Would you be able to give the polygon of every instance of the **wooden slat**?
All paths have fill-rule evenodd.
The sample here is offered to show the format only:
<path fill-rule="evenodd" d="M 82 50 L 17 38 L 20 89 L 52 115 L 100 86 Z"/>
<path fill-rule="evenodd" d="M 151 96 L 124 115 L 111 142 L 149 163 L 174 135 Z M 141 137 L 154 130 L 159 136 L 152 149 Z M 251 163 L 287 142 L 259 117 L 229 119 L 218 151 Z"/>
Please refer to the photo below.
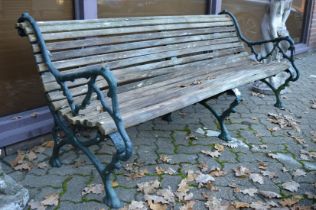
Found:
<path fill-rule="evenodd" d="M 230 47 L 237 47 L 242 45 L 237 38 L 228 38 L 221 40 L 215 40 L 195 42 L 157 47 L 150 48 L 132 51 L 133 52 L 125 52 L 109 54 L 94 56 L 89 56 L 81 58 L 62 61 L 53 62 L 54 66 L 62 72 L 62 68 L 68 68 L 83 65 L 94 64 L 98 65 L 91 65 L 87 67 L 79 68 L 75 70 L 77 71 L 90 68 L 94 66 L 100 66 L 100 64 L 106 65 L 113 69 L 126 66 L 130 66 L 156 60 L 179 56 L 184 54 L 223 49 L 226 49 Z M 47 71 L 47 68 L 45 64 L 38 64 L 39 72 Z M 67 72 L 71 72 L 69 69 Z M 227 43 L 228 41 L 232 43 Z"/>
<path fill-rule="evenodd" d="M 179 17 L 172 18 L 140 20 L 134 19 L 125 20 L 108 21 L 105 19 L 102 21 L 86 23 L 86 22 L 74 24 L 64 24 L 46 25 L 42 25 L 40 28 L 42 33 L 55 32 L 77 31 L 81 30 L 102 29 L 108 28 L 129 27 L 141 26 L 158 25 L 178 24 L 191 23 L 198 23 L 221 22 L 225 22 L 230 21 L 230 18 L 223 16 L 214 17 L 210 18 L 206 16 L 201 18 L 202 17 L 196 17 L 184 17 L 183 18 Z"/>
<path fill-rule="evenodd" d="M 187 42 L 211 40 L 237 37 L 235 32 L 228 32 L 226 33 L 219 33 L 204 35 L 189 36 L 181 37 L 176 37 L 161 39 L 157 39 L 146 41 L 132 42 L 119 44 L 99 46 L 63 51 L 55 52 L 51 53 L 51 60 L 56 61 L 80 57 L 103 54 L 117 52 L 140 49 L 145 48 L 149 48 L 166 45 L 183 43 Z M 41 53 L 34 56 L 37 63 L 43 62 Z"/>
<path fill-rule="evenodd" d="M 227 27 L 217 27 L 213 28 L 193 29 L 195 30 L 190 29 L 170 31 L 161 31 L 152 33 L 148 33 L 121 35 L 101 37 L 86 38 L 63 41 L 52 42 L 46 43 L 47 49 L 51 51 L 70 49 L 86 47 L 93 46 L 100 46 L 110 44 L 114 44 L 125 43 L 129 42 L 150 40 L 157 39 L 166 38 L 187 36 L 196 35 L 201 35 L 218 33 L 227 32 L 235 32 L 235 26 L 229 26 Z M 36 44 L 32 44 L 33 52 L 36 53 L 40 52 L 39 46 Z"/>
<path fill-rule="evenodd" d="M 103 18 L 97 19 L 77 20 L 72 20 L 52 21 L 37 21 L 37 24 L 42 27 L 42 26 L 59 25 L 65 25 L 82 24 L 86 23 L 87 24 L 104 22 L 104 21 L 108 22 L 127 21 L 133 21 L 140 20 L 142 21 L 156 19 L 154 20 L 159 20 L 163 21 L 165 19 L 182 19 L 186 18 L 205 19 L 211 19 L 221 17 L 229 17 L 226 15 L 180 15 L 178 16 L 152 16 L 132 17 L 127 17 Z"/>
<path fill-rule="evenodd" d="M 190 86 L 182 88 L 177 91 L 170 93 L 170 95 L 166 94 L 156 95 L 154 97 L 157 101 L 151 106 L 146 106 L 142 108 L 131 110 L 128 109 L 122 110 L 122 117 L 126 127 L 129 127 L 140 123 L 177 110 L 205 99 L 217 94 L 250 82 L 276 74 L 288 68 L 288 65 L 278 63 L 275 64 L 251 66 L 243 67 L 238 70 L 234 69 L 227 69 L 215 79 L 207 80 L 198 85 Z M 114 131 L 115 131 L 115 127 L 112 121 L 106 113 L 102 114 L 100 113 L 96 118 L 86 121 L 86 125 L 93 127 L 98 126 L 105 135 Z M 151 101 L 150 99 L 155 100 L 152 96 L 145 101 Z M 67 114 L 67 116 L 71 121 L 72 116 Z M 129 106 L 131 109 L 136 106 Z"/>
<path fill-rule="evenodd" d="M 211 69 L 210 67 L 213 67 L 213 63 L 199 66 L 196 66 L 182 70 L 178 68 L 174 68 L 175 72 L 167 75 L 160 76 L 146 80 L 135 83 L 136 84 L 129 85 L 125 91 L 119 94 L 119 99 L 120 107 L 123 108 L 131 104 L 140 103 L 139 105 L 143 105 L 143 100 L 146 101 L 146 97 L 154 96 L 158 94 L 161 94 L 169 92 L 175 89 L 177 90 L 182 87 L 189 86 L 195 81 L 209 80 L 221 74 L 228 68 L 240 66 L 249 62 L 245 58 L 241 59 L 240 57 L 239 62 L 231 62 L 223 63 L 223 65 L 217 66 Z M 93 118 L 94 112 L 99 103 L 98 101 L 93 101 L 90 106 L 80 112 L 81 115 L 89 114 L 89 118 Z M 66 113 L 70 111 L 69 107 L 61 110 L 61 113 Z M 73 119 L 79 119 L 82 117 L 78 117 Z M 207 76 L 212 75 L 211 78 Z"/>
<path fill-rule="evenodd" d="M 169 74 L 162 79 L 168 80 L 174 77 L 178 77 L 187 73 L 194 75 L 201 73 L 195 72 L 194 69 L 200 66 L 206 66 L 210 64 L 212 65 L 212 68 L 216 69 L 216 66 L 222 65 L 228 63 L 232 63 L 230 64 L 236 63 L 247 60 L 247 53 L 242 53 L 240 54 L 227 56 L 220 58 L 210 60 L 200 61 L 197 63 L 192 63 L 176 66 L 178 67 L 165 68 L 149 71 L 146 72 L 147 77 L 144 77 L 144 72 L 136 72 L 133 74 L 129 71 L 121 71 L 120 74 L 116 74 L 117 78 L 124 79 L 128 81 L 139 80 L 143 80 L 147 78 L 156 77 L 160 75 L 164 75 Z M 61 91 L 55 91 L 47 93 L 50 101 L 60 100 L 65 98 Z M 87 85 L 70 89 L 73 95 L 76 96 L 86 94 L 87 90 Z M 107 87 L 107 83 L 103 79 L 97 82 L 98 86 L 102 89 Z M 118 83 L 122 83 L 124 81 L 119 80 Z M 127 73 L 127 76 L 124 77 L 122 76 Z"/>
<path fill-rule="evenodd" d="M 45 41 L 56 40 L 69 39 L 86 37 L 99 36 L 124 34 L 135 33 L 139 33 L 159 31 L 164 31 L 184 29 L 203 28 L 211 27 L 226 26 L 231 26 L 233 25 L 232 21 L 229 21 L 225 22 L 203 23 L 182 24 L 166 25 L 145 26 L 143 27 L 129 27 L 121 28 L 107 29 L 93 30 L 81 31 L 63 32 L 44 34 L 43 33 L 43 37 Z M 37 41 L 35 35 L 29 35 L 29 38 L 31 42 Z"/>
<path fill-rule="evenodd" d="M 158 62 L 148 64 L 140 65 L 135 67 L 131 67 L 123 69 L 117 70 L 114 73 L 115 76 L 119 78 L 119 84 L 125 80 L 123 80 L 128 74 L 128 72 L 134 72 L 136 71 L 141 72 L 153 70 L 159 68 L 165 68 L 177 65 L 184 65 L 190 63 L 194 63 L 208 59 L 224 56 L 232 54 L 240 53 L 243 51 L 243 47 L 238 47 L 236 48 L 231 48 L 227 49 L 219 50 L 209 53 L 194 55 L 183 57 L 171 60 L 166 60 Z M 44 84 L 44 88 L 45 92 L 51 92 L 49 91 L 59 90 L 60 88 L 59 84 L 55 81 L 51 81 Z M 71 87 L 76 87 L 87 83 L 87 79 L 78 79 L 73 82 L 71 82 L 67 83 L 68 87 L 73 88 Z M 41 76 L 48 78 L 47 77 L 54 79 L 52 75 L 50 73 L 46 72 Z M 119 75 L 120 70 L 124 76 L 120 80 L 120 73 Z M 140 75 L 140 79 L 144 78 L 146 76 L 144 75 Z M 100 78 L 97 78 L 97 81 L 102 80 L 104 80 Z M 47 76 L 48 73 L 51 76 Z"/>

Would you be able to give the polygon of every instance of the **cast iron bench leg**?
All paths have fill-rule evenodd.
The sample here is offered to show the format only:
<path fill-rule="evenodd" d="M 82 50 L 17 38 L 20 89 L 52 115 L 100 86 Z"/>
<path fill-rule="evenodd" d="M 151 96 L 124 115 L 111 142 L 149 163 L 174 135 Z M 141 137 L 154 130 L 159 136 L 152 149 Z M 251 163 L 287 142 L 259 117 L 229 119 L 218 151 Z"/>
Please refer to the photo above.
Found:
<path fill-rule="evenodd" d="M 283 84 L 277 88 L 273 87 L 274 86 L 270 84 L 266 79 L 263 79 L 260 81 L 264 82 L 267 86 L 271 88 L 271 89 L 274 93 L 276 98 L 276 102 L 274 106 L 280 109 L 284 110 L 284 107 L 282 102 L 280 96 L 281 91 L 287 87 L 288 85 L 289 87 L 289 82 L 291 81 L 291 77 L 290 77 L 283 83 L 285 84 Z"/>
<path fill-rule="evenodd" d="M 54 167 L 60 167 L 61 163 L 59 159 L 59 150 L 62 146 L 66 144 L 70 144 L 79 149 L 88 157 L 93 164 L 97 170 L 102 179 L 104 186 L 105 191 L 105 195 L 104 202 L 111 208 L 121 208 L 122 204 L 115 191 L 112 186 L 111 173 L 116 169 L 120 168 L 120 161 L 127 161 L 131 155 L 131 153 L 126 151 L 128 151 L 132 148 L 126 148 L 126 145 L 120 134 L 117 132 L 109 135 L 116 149 L 116 153 L 113 156 L 111 161 L 108 165 L 104 165 L 86 146 L 98 142 L 99 136 L 85 143 L 80 141 L 72 129 L 68 127 L 67 122 L 64 121 L 58 114 L 54 113 L 53 115 L 56 123 L 53 133 L 55 144 L 53 150 L 52 156 L 50 160 L 50 164 Z M 65 132 L 65 138 L 61 139 L 57 134 L 59 130 Z"/>
<path fill-rule="evenodd" d="M 235 110 L 235 107 L 240 103 L 241 99 L 241 95 L 240 91 L 236 88 L 231 90 L 234 94 L 236 98 L 235 99 L 228 108 L 222 114 L 218 114 L 207 102 L 209 99 L 202 101 L 199 103 L 201 104 L 209 110 L 215 117 L 219 123 L 221 131 L 220 135 L 218 137 L 223 140 L 228 141 L 234 140 L 233 139 L 229 133 L 229 132 L 224 122 L 225 118 L 229 116 L 232 111 L 234 114 Z"/>

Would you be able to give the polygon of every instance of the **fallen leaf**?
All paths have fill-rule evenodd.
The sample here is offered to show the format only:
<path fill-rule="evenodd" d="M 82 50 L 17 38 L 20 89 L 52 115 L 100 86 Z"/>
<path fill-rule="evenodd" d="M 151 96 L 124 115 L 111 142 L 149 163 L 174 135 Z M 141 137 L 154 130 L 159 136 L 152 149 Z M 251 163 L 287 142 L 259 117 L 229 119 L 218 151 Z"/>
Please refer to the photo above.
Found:
<path fill-rule="evenodd" d="M 271 206 L 267 203 L 264 203 L 260 201 L 255 201 L 257 202 L 252 202 L 250 205 L 250 207 L 256 210 L 266 210 L 270 209 Z"/>
<path fill-rule="evenodd" d="M 267 164 L 263 162 L 259 162 L 259 167 L 258 168 L 262 170 L 266 170 L 267 168 Z"/>
<path fill-rule="evenodd" d="M 282 172 L 288 172 L 289 170 L 287 168 L 283 167 L 282 170 Z"/>
<path fill-rule="evenodd" d="M 273 198 L 281 198 L 281 195 L 277 193 L 270 191 L 259 191 L 259 194 L 263 195 L 265 197 L 270 199 Z"/>
<path fill-rule="evenodd" d="M 46 209 L 44 205 L 43 205 L 38 201 L 31 200 L 28 204 L 30 209 L 33 210 L 45 210 Z"/>
<path fill-rule="evenodd" d="M 154 203 L 151 201 L 147 201 L 149 208 L 149 209 L 154 210 L 166 210 L 167 209 L 167 205 L 162 204 L 158 203 Z"/>
<path fill-rule="evenodd" d="M 191 133 L 192 134 L 190 134 L 185 138 L 188 140 L 198 140 L 198 137 L 197 137 Z"/>
<path fill-rule="evenodd" d="M 223 152 L 224 150 L 224 146 L 220 144 L 215 144 L 214 148 L 220 152 Z"/>
<path fill-rule="evenodd" d="M 304 145 L 302 144 L 305 144 L 305 142 L 304 138 L 295 136 L 291 136 L 293 140 L 294 139 L 297 143 Z"/>
<path fill-rule="evenodd" d="M 293 181 L 288 181 L 290 182 L 283 183 L 282 186 L 283 188 L 291 192 L 296 192 L 300 186 L 297 182 Z"/>
<path fill-rule="evenodd" d="M 37 146 L 33 148 L 33 151 L 36 153 L 42 153 L 47 149 L 45 147 L 41 146 Z"/>
<path fill-rule="evenodd" d="M 52 194 L 51 194 L 45 197 L 43 201 L 41 201 L 41 204 L 45 206 L 58 206 L 59 200 L 59 195 L 58 193 L 54 193 Z"/>
<path fill-rule="evenodd" d="M 208 165 L 204 163 L 200 163 L 198 166 L 198 167 L 202 172 L 206 172 L 210 169 L 208 169 Z"/>
<path fill-rule="evenodd" d="M 49 165 L 45 162 L 40 162 L 42 163 L 37 164 L 37 167 L 41 169 L 47 168 L 48 166 Z"/>
<path fill-rule="evenodd" d="M 147 203 L 150 202 L 155 203 L 168 204 L 168 201 L 163 198 L 162 196 L 154 195 L 145 194 L 144 197 L 145 201 L 147 201 Z"/>
<path fill-rule="evenodd" d="M 232 204 L 234 207 L 238 209 L 243 208 L 249 208 L 250 206 L 250 204 L 243 202 L 234 201 Z"/>
<path fill-rule="evenodd" d="M 186 177 L 185 179 L 182 179 L 178 186 L 177 192 L 175 193 L 179 200 L 180 201 L 187 201 L 192 199 L 193 198 L 193 194 L 191 193 L 188 194 L 189 188 L 189 186 L 187 182 L 187 181 Z"/>
<path fill-rule="evenodd" d="M 127 210 L 148 210 L 148 209 L 144 202 L 142 201 L 132 201 L 130 205 L 128 206 Z"/>
<path fill-rule="evenodd" d="M 281 201 L 278 202 L 284 207 L 290 207 L 299 202 L 303 197 L 301 196 L 293 196 L 293 197 L 285 199 L 284 199 Z"/>
<path fill-rule="evenodd" d="M 247 168 L 242 166 L 238 166 L 238 167 L 234 169 L 235 175 L 237 177 L 248 177 L 250 174 L 250 170 Z"/>
<path fill-rule="evenodd" d="M 14 167 L 18 165 L 23 163 L 25 157 L 25 153 L 19 150 L 18 149 L 16 158 L 12 161 L 10 163 L 12 167 Z"/>
<path fill-rule="evenodd" d="M 137 191 L 140 191 L 144 193 L 145 194 L 149 194 L 155 192 L 160 186 L 160 182 L 157 180 L 153 180 L 155 181 L 152 181 L 140 183 L 137 184 L 137 189 L 138 187 Z"/>
<path fill-rule="evenodd" d="M 129 178 L 134 179 L 140 178 L 145 176 L 145 175 L 149 173 L 147 169 L 137 169 L 133 171 L 132 171 L 128 174 L 127 175 Z"/>
<path fill-rule="evenodd" d="M 37 157 L 36 153 L 32 151 L 29 152 L 25 154 L 27 155 L 25 155 L 28 160 L 31 161 L 35 160 Z"/>
<path fill-rule="evenodd" d="M 205 204 L 206 207 L 210 210 L 227 210 L 229 206 L 230 205 L 222 205 L 222 201 L 221 199 L 217 199 L 217 198 L 213 196 L 214 197 L 208 197 L 208 199 L 206 203 Z"/>
<path fill-rule="evenodd" d="M 308 199 L 316 199 L 316 194 L 309 192 L 305 192 L 304 195 L 306 195 Z"/>
<path fill-rule="evenodd" d="M 261 174 L 264 176 L 266 176 L 270 178 L 270 179 L 278 177 L 276 173 L 275 172 L 267 171 L 261 171 Z"/>
<path fill-rule="evenodd" d="M 209 183 L 207 182 L 215 181 L 214 177 L 211 177 L 213 176 L 206 174 L 202 174 L 202 173 L 198 175 L 195 180 L 198 184 L 199 187 L 204 186 L 202 185 Z"/>
<path fill-rule="evenodd" d="M 311 138 L 314 143 L 316 143 L 316 131 L 311 131 L 310 134 L 311 134 Z"/>
<path fill-rule="evenodd" d="M 299 121 L 296 120 L 292 117 L 288 115 L 278 114 L 269 113 L 268 116 L 270 122 L 276 124 L 278 124 L 280 128 L 285 128 L 287 127 L 292 128 L 299 132 L 300 132 L 300 129 L 298 125 Z"/>
<path fill-rule="evenodd" d="M 156 174 L 161 175 L 165 173 L 164 169 L 158 166 L 155 168 Z"/>
<path fill-rule="evenodd" d="M 257 192 L 258 194 L 258 190 L 254 188 L 248 188 L 250 189 L 246 189 L 240 190 L 241 193 L 246 194 L 253 197 L 253 195 L 254 197 Z"/>
<path fill-rule="evenodd" d="M 167 167 L 169 168 L 165 170 L 165 174 L 167 174 L 172 175 L 176 173 L 176 172 L 173 168 L 169 167 Z"/>
<path fill-rule="evenodd" d="M 298 170 L 294 171 L 292 175 L 295 177 L 302 176 L 306 176 L 306 172 L 305 171 L 301 169 L 296 169 Z"/>
<path fill-rule="evenodd" d="M 169 163 L 171 160 L 171 158 L 166 155 L 160 155 L 160 160 L 164 163 Z"/>
<path fill-rule="evenodd" d="M 120 184 L 116 181 L 112 181 L 112 187 L 118 187 L 119 185 Z"/>
<path fill-rule="evenodd" d="M 210 176 L 211 175 L 215 177 L 220 177 L 225 175 L 226 173 L 222 170 L 220 168 L 216 168 L 214 169 L 210 172 Z"/>
<path fill-rule="evenodd" d="M 261 98 L 264 98 L 266 96 L 264 94 L 255 92 L 251 92 L 251 95 L 254 96 Z"/>
<path fill-rule="evenodd" d="M 173 192 L 172 193 L 171 188 L 172 187 L 168 186 L 168 189 L 161 189 L 157 191 L 157 195 L 159 195 L 163 197 L 168 203 L 175 203 L 175 196 Z"/>
<path fill-rule="evenodd" d="M 212 151 L 207 151 L 204 150 L 200 151 L 204 154 L 205 154 L 213 158 L 215 157 L 219 157 L 221 154 L 218 150 Z"/>
<path fill-rule="evenodd" d="M 54 141 L 53 140 L 49 140 L 51 141 L 44 142 L 41 146 L 48 148 L 53 148 L 54 146 Z"/>
<path fill-rule="evenodd" d="M 104 190 L 104 186 L 101 184 L 89 184 L 88 186 L 84 188 L 82 192 L 82 196 L 86 195 L 87 194 L 93 193 L 94 194 L 102 194 Z"/>
<path fill-rule="evenodd" d="M 30 171 L 32 168 L 32 164 L 29 162 L 23 162 L 23 163 L 18 165 L 12 168 L 15 170 L 24 171 L 22 170 Z"/>
<path fill-rule="evenodd" d="M 186 202 L 185 205 L 181 206 L 179 210 L 195 210 L 193 208 L 195 204 L 195 201 L 188 201 L 190 202 Z"/>
<path fill-rule="evenodd" d="M 256 182 L 260 184 L 264 184 L 264 180 L 262 176 L 260 174 L 254 173 L 252 175 L 251 173 L 249 177 L 253 182 L 257 183 Z"/>

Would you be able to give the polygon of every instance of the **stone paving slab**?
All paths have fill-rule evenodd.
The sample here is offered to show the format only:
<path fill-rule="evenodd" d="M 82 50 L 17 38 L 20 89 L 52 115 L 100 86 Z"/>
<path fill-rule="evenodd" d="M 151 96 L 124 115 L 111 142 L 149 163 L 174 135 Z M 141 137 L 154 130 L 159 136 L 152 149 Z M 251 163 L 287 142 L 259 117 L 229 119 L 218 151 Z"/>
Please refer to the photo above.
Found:
<path fill-rule="evenodd" d="M 144 194 L 137 190 L 137 184 L 155 180 L 159 180 L 162 188 L 169 188 L 175 193 L 179 184 L 190 172 L 208 174 L 217 169 L 224 172 L 224 175 L 218 176 L 210 185 L 199 187 L 197 183 L 191 183 L 189 192 L 193 193 L 194 209 L 208 209 L 205 204 L 209 198 L 214 197 L 223 203 L 246 202 L 250 204 L 259 201 L 265 203 L 273 200 L 280 208 L 282 200 L 300 197 L 294 205 L 304 206 L 310 210 L 316 202 L 316 164 L 315 159 L 316 141 L 311 132 L 316 132 L 316 110 L 311 108 L 311 101 L 316 99 L 316 79 L 309 76 L 315 74 L 316 58 L 315 54 L 306 54 L 297 60 L 297 64 L 301 72 L 302 78 L 297 82 L 291 84 L 290 93 L 282 96 L 286 109 L 282 111 L 273 107 L 274 96 L 256 96 L 251 93 L 248 85 L 240 88 L 244 98 L 236 113 L 232 114 L 226 121 L 232 135 L 246 144 L 249 148 L 241 147 L 233 148 L 225 146 L 219 157 L 211 157 L 200 152 L 203 150 L 214 151 L 218 144 L 223 145 L 223 141 L 215 137 L 207 136 L 194 132 L 199 128 L 216 130 L 216 122 L 212 116 L 198 104 L 173 113 L 173 122 L 169 123 L 156 119 L 127 130 L 133 140 L 135 152 L 133 156 L 127 163 L 123 163 L 123 169 L 116 172 L 114 179 L 115 187 L 126 206 L 134 200 L 139 201 L 144 201 Z M 44 167 L 38 169 L 37 164 L 41 162 L 47 163 L 52 149 L 48 148 L 38 154 L 30 171 L 16 171 L 10 167 L 10 162 L 15 159 L 17 155 L 12 155 L 1 159 L 4 171 L 29 190 L 32 201 L 43 201 L 49 194 L 58 193 L 58 206 L 48 206 L 47 209 L 63 209 L 67 210 L 88 209 L 94 210 L 109 209 L 102 202 L 104 194 L 92 193 L 82 194 L 83 189 L 90 184 L 102 184 L 100 179 L 91 163 L 82 153 L 67 146 L 60 157 L 64 165 L 60 168 Z M 272 124 L 267 115 L 269 113 L 282 114 L 291 116 L 298 121 L 301 132 L 297 132 L 291 127 L 273 130 L 279 125 Z M 100 146 L 93 146 L 92 149 L 103 162 L 109 162 L 114 149 L 110 142 L 101 142 Z M 263 177 L 263 184 L 253 181 L 248 177 L 236 177 L 234 170 L 239 166 L 246 167 L 253 174 L 258 174 Z M 270 191 L 280 194 L 281 198 L 275 199 L 268 199 L 257 193 L 251 195 L 240 192 L 249 189 L 255 189 L 261 191 Z M 217 109 L 224 109 L 233 98 L 225 95 L 209 102 Z M 300 185 L 295 193 L 284 189 L 283 184 L 290 181 L 294 181 Z M 190 209 L 182 207 L 186 202 L 176 200 L 175 204 L 169 205 L 167 209 Z M 301 176 L 295 176 L 297 168 L 305 173 Z M 299 143 L 294 137 L 303 139 L 304 143 Z M 170 159 L 163 160 L 163 156 Z"/>

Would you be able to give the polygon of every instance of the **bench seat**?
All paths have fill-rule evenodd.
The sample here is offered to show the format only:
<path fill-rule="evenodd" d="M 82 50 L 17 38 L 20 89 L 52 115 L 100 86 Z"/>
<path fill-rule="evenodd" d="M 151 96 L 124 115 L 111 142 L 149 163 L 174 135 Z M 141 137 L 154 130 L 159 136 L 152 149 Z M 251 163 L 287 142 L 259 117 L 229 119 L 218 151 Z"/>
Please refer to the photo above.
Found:
<path fill-rule="evenodd" d="M 37 22 L 26 12 L 19 19 L 17 25 L 20 36 L 27 36 L 31 44 L 37 68 L 41 78 L 46 98 L 55 122 L 52 134 L 55 141 L 50 164 L 55 167 L 60 167 L 59 151 L 63 145 L 70 144 L 84 152 L 95 166 L 104 183 L 106 195 L 104 202 L 113 209 L 123 207 L 113 188 L 110 176 L 114 169 L 120 169 L 120 161 L 126 161 L 132 156 L 132 143 L 125 129 L 161 116 L 168 120 L 172 112 L 197 103 L 203 104 L 216 118 L 221 131 L 219 137 L 227 142 L 233 140 L 223 122 L 241 101 L 237 87 L 259 80 L 266 83 L 275 93 L 278 107 L 282 106 L 279 95 L 281 90 L 290 82 L 298 79 L 299 74 L 294 62 L 294 42 L 288 37 L 282 37 L 272 40 L 252 42 L 243 37 L 236 20 L 232 14 L 225 12 L 219 15 L 171 16 L 118 18 L 112 18 L 89 20 L 47 21 Z M 105 166 L 87 147 L 104 139 L 110 139 L 116 150 L 110 162 Z M 219 115 L 206 101 L 230 90 L 237 96 L 229 107 Z M 274 87 L 265 79 L 285 71 L 290 76 L 281 87 Z M 274 44 L 273 50 L 265 56 L 260 57 L 255 48 L 268 43 Z M 261 61 L 276 53 L 280 53 L 287 61 L 265 63 Z M 97 130 L 95 138 L 82 139 L 82 130 Z M 291 51 L 289 56 L 281 48 L 281 44 L 288 44 Z M 294 69 L 296 74 L 291 73 L 289 63 Z M 253 53 L 252 60 L 249 52 Z"/>

